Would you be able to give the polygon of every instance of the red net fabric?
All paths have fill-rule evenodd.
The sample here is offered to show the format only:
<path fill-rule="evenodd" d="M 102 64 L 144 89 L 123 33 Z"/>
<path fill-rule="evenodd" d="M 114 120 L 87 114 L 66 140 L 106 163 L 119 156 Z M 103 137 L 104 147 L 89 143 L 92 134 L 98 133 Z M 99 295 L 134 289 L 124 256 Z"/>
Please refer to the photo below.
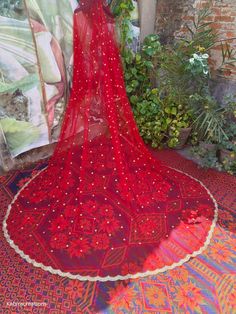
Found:
<path fill-rule="evenodd" d="M 113 280 L 131 278 L 157 273 L 179 265 L 201 252 L 209 242 L 214 228 L 217 212 L 217 206 L 211 195 L 201 183 L 181 172 L 168 168 L 152 157 L 139 135 L 126 94 L 118 46 L 116 42 L 114 21 L 101 0 L 93 1 L 84 0 L 74 14 L 74 66 L 73 85 L 62 128 L 60 138 L 55 151 L 46 169 L 36 175 L 20 192 L 9 207 L 3 226 L 5 237 L 13 248 L 26 260 L 36 266 L 62 276 L 83 280 Z"/>

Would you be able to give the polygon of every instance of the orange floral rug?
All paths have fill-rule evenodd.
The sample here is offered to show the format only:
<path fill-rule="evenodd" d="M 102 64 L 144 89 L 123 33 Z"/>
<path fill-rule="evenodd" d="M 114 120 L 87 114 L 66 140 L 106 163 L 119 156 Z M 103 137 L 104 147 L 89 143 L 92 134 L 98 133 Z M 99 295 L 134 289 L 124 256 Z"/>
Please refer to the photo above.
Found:
<path fill-rule="evenodd" d="M 9 246 L 4 237 L 2 230 L 0 230 L 0 252 L 1 256 L 0 283 L 0 313 L 89 313 L 131 313 L 135 314 L 148 313 L 218 313 L 227 314 L 236 313 L 236 191 L 236 178 L 227 174 L 211 170 L 200 169 L 195 163 L 184 158 L 175 151 L 167 150 L 159 152 L 153 152 L 168 165 L 185 172 L 203 182 L 217 200 L 219 207 L 219 218 L 211 243 L 204 253 L 194 258 L 182 266 L 158 275 L 135 280 L 131 280 L 120 282 L 108 282 L 104 283 L 80 282 L 57 276 L 36 268 L 25 261 Z M 39 169 L 43 165 L 39 165 L 33 170 L 19 171 L 5 177 L 0 177 L 0 217 L 2 223 L 8 205 L 16 193 L 32 175 L 35 169 Z"/>

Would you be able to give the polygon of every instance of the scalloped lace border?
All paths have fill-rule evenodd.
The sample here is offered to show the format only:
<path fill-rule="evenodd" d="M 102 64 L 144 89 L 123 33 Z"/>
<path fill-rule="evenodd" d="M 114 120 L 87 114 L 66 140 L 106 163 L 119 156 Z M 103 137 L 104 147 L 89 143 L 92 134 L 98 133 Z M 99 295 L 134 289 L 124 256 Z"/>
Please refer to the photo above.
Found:
<path fill-rule="evenodd" d="M 11 208 L 21 192 L 29 185 L 31 181 L 35 179 L 40 173 L 47 169 L 47 167 L 41 170 L 24 185 L 17 193 L 8 207 L 6 215 L 3 221 L 3 227 L 2 227 L 6 240 L 13 249 L 24 259 L 29 263 L 38 268 L 40 268 L 53 274 L 81 281 L 93 281 L 91 282 L 99 281 L 103 282 L 110 281 L 114 281 L 131 279 L 135 279 L 158 274 L 175 268 L 182 265 L 190 260 L 191 258 L 203 253 L 203 251 L 207 248 L 211 241 L 218 217 L 218 205 L 215 199 L 211 193 L 207 188 L 201 181 L 182 171 L 168 166 L 164 167 L 171 169 L 186 175 L 201 184 L 205 189 L 215 205 L 214 216 L 212 223 L 205 241 L 203 245 L 199 250 L 195 251 L 191 254 L 187 254 L 185 258 L 182 259 L 178 262 L 176 262 L 171 265 L 162 267 L 152 271 L 140 272 L 133 274 L 128 274 L 124 276 L 120 275 L 114 276 L 115 277 L 107 276 L 103 277 L 99 276 L 88 276 L 76 275 L 69 272 L 62 272 L 61 270 L 52 268 L 51 266 L 47 266 L 32 259 L 21 250 L 19 248 L 10 237 L 7 228 L 7 220 L 11 210 Z"/>

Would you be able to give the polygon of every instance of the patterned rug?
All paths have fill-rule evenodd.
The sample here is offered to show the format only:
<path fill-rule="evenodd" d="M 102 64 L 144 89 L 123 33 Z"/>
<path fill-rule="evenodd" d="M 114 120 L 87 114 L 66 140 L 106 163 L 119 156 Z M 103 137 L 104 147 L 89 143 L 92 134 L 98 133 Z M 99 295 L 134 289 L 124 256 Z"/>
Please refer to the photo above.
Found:
<path fill-rule="evenodd" d="M 119 314 L 124 313 L 140 314 L 157 313 L 211 313 L 236 314 L 236 178 L 232 176 L 212 170 L 199 169 L 193 162 L 182 157 L 175 151 L 169 150 L 155 153 L 161 159 L 170 166 L 185 172 L 202 181 L 212 193 L 219 205 L 219 220 L 210 245 L 204 253 L 180 267 L 165 273 L 136 280 L 103 283 L 79 282 L 53 275 L 36 268 L 24 261 L 9 245 L 5 240 L 1 227 L 0 234 L 0 259 L 1 263 L 0 274 L 0 313 L 69 313 L 115 313 Z M 1 224 L 5 215 L 7 207 L 15 194 L 35 171 L 43 165 L 38 165 L 35 169 L 19 171 L 5 177 L 0 177 L 0 216 Z"/>

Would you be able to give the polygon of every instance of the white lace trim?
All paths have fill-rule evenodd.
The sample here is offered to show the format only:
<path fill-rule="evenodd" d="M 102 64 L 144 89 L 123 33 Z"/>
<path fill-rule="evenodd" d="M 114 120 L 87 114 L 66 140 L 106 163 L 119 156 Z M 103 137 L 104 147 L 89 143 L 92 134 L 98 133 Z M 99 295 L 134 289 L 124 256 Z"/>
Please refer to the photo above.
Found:
<path fill-rule="evenodd" d="M 4 235 L 7 241 L 14 250 L 24 259 L 29 263 L 36 267 L 40 268 L 51 273 L 64 277 L 81 281 L 89 281 L 93 282 L 98 281 L 104 282 L 109 281 L 114 281 L 131 279 L 135 279 L 139 278 L 158 274 L 182 265 L 187 262 L 193 257 L 195 257 L 203 252 L 207 248 L 210 243 L 216 224 L 218 217 L 218 207 L 217 203 L 215 199 L 211 193 L 201 181 L 182 171 L 171 167 L 165 166 L 167 168 L 172 169 L 176 171 L 186 175 L 201 184 L 205 189 L 213 201 L 214 205 L 215 205 L 214 216 L 212 223 L 205 241 L 203 245 L 199 250 L 195 251 L 191 254 L 187 254 L 185 258 L 182 259 L 178 262 L 176 262 L 171 265 L 162 267 L 152 271 L 140 272 L 133 274 L 128 274 L 124 276 L 120 275 L 114 276 L 115 277 L 107 276 L 103 277 L 99 276 L 88 276 L 76 275 L 69 272 L 64 272 L 58 269 L 55 269 L 50 266 L 47 266 L 32 259 L 21 250 L 19 248 L 10 237 L 10 236 L 7 230 L 7 224 L 6 222 L 10 213 L 12 206 L 20 194 L 30 183 L 33 180 L 42 172 L 47 169 L 47 167 L 40 171 L 23 186 L 15 196 L 12 202 L 8 207 L 6 215 L 3 222 L 3 229 Z"/>

